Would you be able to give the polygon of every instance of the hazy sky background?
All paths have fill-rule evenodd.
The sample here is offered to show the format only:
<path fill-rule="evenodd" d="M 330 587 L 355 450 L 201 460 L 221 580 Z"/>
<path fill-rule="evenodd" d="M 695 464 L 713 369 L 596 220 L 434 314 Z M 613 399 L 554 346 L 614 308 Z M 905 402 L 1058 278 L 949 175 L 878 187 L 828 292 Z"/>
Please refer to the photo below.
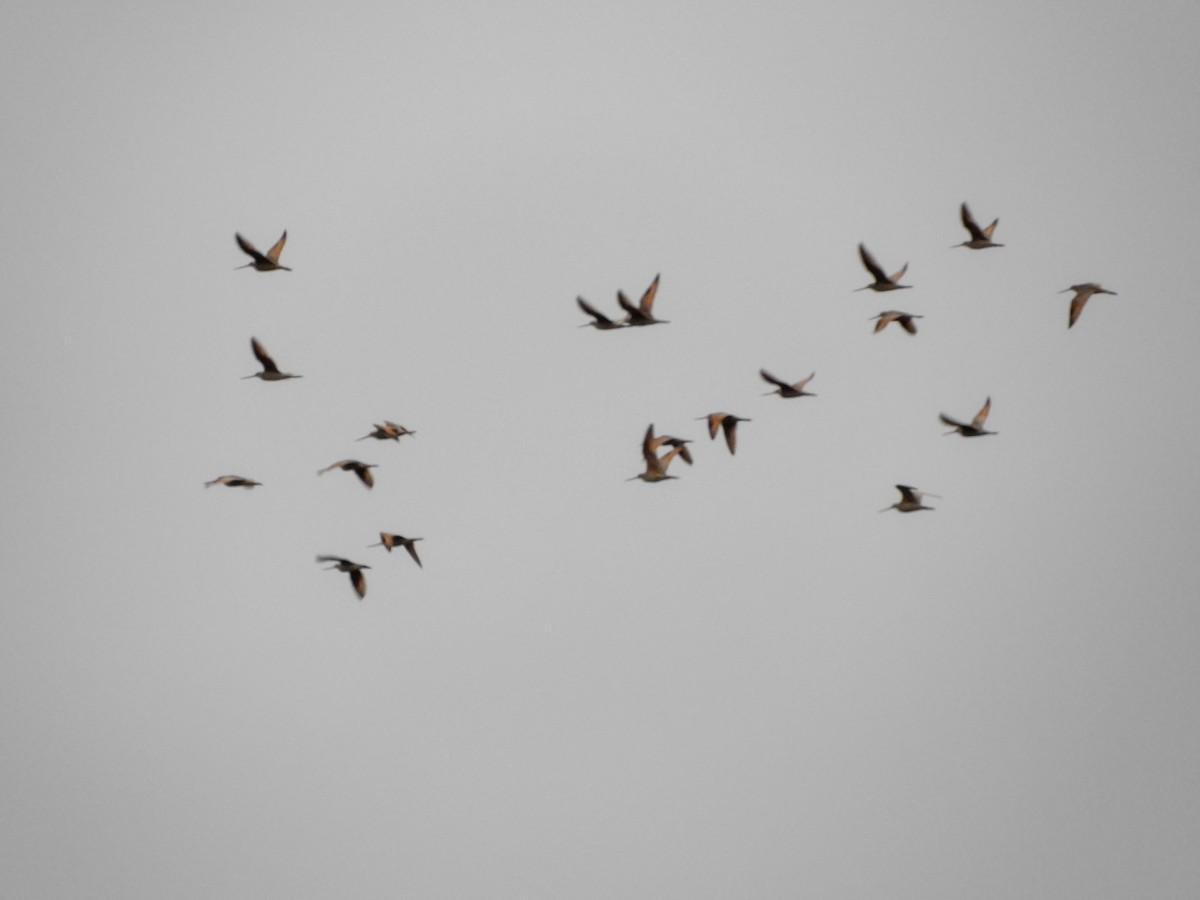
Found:
<path fill-rule="evenodd" d="M 1200 892 L 1200 669 L 1197 293 L 1190 284 L 1200 212 L 1200 9 L 1194 3 L 839 3 L 11 3 L 0 36 L 4 281 L 0 677 L 0 896 L 16 898 L 755 897 L 1193 900 Z M 647 424 L 695 439 L 696 464 L 663 485 L 623 481 L 641 470 L 640 439 Z M 615 315 L 617 288 L 636 297 L 659 271 L 658 327 L 603 333 L 582 326 L 577 294 Z M 241 272 L 235 230 L 265 250 L 287 228 L 286 273 Z M 854 250 L 862 240 L 890 272 L 909 260 L 908 291 L 875 295 Z M 990 394 L 995 438 L 944 437 L 938 412 L 969 419 Z M 748 417 L 734 458 L 694 419 L 719 409 Z M 899 481 L 939 494 L 934 513 L 880 515 Z M 1006 248 L 957 250 L 963 199 Z M 759 367 L 792 381 L 816 370 L 812 399 L 765 397 Z M 1109 288 L 1068 332 L 1066 286 L 1092 279 Z M 424 568 L 370 545 L 382 529 L 420 537 Z M 251 334 L 299 381 L 252 381 Z M 922 314 L 919 335 L 873 331 L 869 317 L 891 307 Z M 364 602 L 318 552 L 370 563 Z M 323 467 L 348 456 L 379 464 L 374 491 Z M 354 440 L 386 417 L 419 432 L 399 445 Z M 265 482 L 253 492 L 201 485 L 228 472 Z"/>

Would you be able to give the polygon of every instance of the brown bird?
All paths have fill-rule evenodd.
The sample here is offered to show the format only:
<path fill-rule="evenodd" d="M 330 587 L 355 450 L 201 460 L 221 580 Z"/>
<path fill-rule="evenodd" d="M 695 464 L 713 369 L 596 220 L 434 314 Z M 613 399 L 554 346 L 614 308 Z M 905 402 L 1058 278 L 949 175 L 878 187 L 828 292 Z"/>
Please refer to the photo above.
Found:
<path fill-rule="evenodd" d="M 376 464 L 366 464 L 356 460 L 346 459 L 335 463 L 320 470 L 316 473 L 319 475 L 336 468 L 346 471 L 352 471 L 368 489 L 372 488 L 374 483 L 373 475 L 369 470 L 370 468 L 377 467 Z"/>
<path fill-rule="evenodd" d="M 251 378 L 258 378 L 265 381 L 277 381 L 304 376 L 281 372 L 274 361 L 267 353 L 264 348 L 253 336 L 251 342 L 252 352 L 263 367 L 263 371 L 241 378 L 245 380 Z"/>
<path fill-rule="evenodd" d="M 622 292 L 618 291 L 618 302 L 628 315 L 624 321 L 628 326 L 643 326 L 657 324 L 666 324 L 668 320 L 660 320 L 653 317 L 652 308 L 659 285 L 660 275 L 656 274 L 654 279 L 641 297 L 638 306 L 634 306 Z"/>
<path fill-rule="evenodd" d="M 372 425 L 375 431 L 356 440 L 359 441 L 370 438 L 374 438 L 380 440 L 390 439 L 399 442 L 400 436 L 409 435 L 415 436 L 415 432 L 395 423 L 386 420 L 381 424 Z"/>
<path fill-rule="evenodd" d="M 654 437 L 654 424 L 650 424 L 646 432 L 642 444 L 642 452 L 646 467 L 645 471 L 626 480 L 642 480 L 648 483 L 653 483 L 678 477 L 667 474 L 667 470 L 670 463 L 676 456 L 685 456 L 685 460 L 690 463 L 690 456 L 684 443 L 679 443 L 670 451 L 661 458 L 657 456 L 656 450 L 658 446 L 671 440 L 679 440 L 666 435 L 663 441 Z"/>
<path fill-rule="evenodd" d="M 248 489 L 252 489 L 256 486 L 260 486 L 262 483 L 236 475 L 223 475 L 204 484 L 206 488 L 216 484 L 221 484 L 230 487 L 242 487 Z"/>
<path fill-rule="evenodd" d="M 1072 327 L 1079 317 L 1089 298 L 1095 294 L 1105 294 L 1116 295 L 1116 292 L 1107 290 L 1095 283 L 1082 283 L 1074 285 L 1058 293 L 1073 291 L 1075 294 L 1070 303 L 1068 328 Z"/>
<path fill-rule="evenodd" d="M 715 439 L 718 431 L 723 429 L 728 449 L 731 454 L 735 454 L 737 441 L 736 427 L 739 422 L 752 420 L 725 413 L 712 413 L 697 420 L 707 420 L 710 439 Z"/>
<path fill-rule="evenodd" d="M 403 546 L 419 567 L 423 566 L 415 548 L 415 542 L 424 539 L 419 537 L 415 538 L 406 538 L 402 536 L 390 533 L 380 532 L 381 542 L 367 546 L 373 547 L 376 546 L 384 546 L 389 553 L 394 547 Z"/>
<path fill-rule="evenodd" d="M 909 334 L 917 334 L 917 328 L 914 320 L 923 316 L 891 310 L 883 312 L 871 318 L 877 321 L 873 331 L 877 333 L 894 321 Z"/>
<path fill-rule="evenodd" d="M 776 385 L 777 390 L 766 393 L 766 395 L 777 394 L 785 398 L 793 398 L 805 396 L 816 396 L 815 394 L 805 391 L 804 387 L 815 377 L 815 371 L 807 377 L 797 382 L 789 384 L 775 377 L 764 369 L 760 369 L 760 375 L 764 381 Z"/>
<path fill-rule="evenodd" d="M 327 562 L 336 563 L 325 570 L 337 570 L 349 573 L 351 582 L 360 600 L 366 595 L 366 583 L 362 570 L 370 568 L 370 566 L 353 562 L 347 559 L 334 556 L 318 555 L 315 560 L 320 563 Z"/>
<path fill-rule="evenodd" d="M 286 229 L 279 240 L 264 255 L 238 233 L 235 233 L 235 238 L 238 245 L 245 253 L 252 257 L 252 262 L 236 268 L 252 267 L 261 272 L 280 270 L 291 271 L 289 267 L 281 265 L 278 261 L 286 243 L 287 235 Z"/>
<path fill-rule="evenodd" d="M 952 430 L 946 434 L 957 433 L 965 437 L 992 435 L 998 433 L 984 430 L 983 426 L 989 414 L 991 402 L 989 396 L 983 406 L 969 424 L 960 422 L 948 416 L 944 412 L 938 415 L 943 424 L 950 426 Z"/>
<path fill-rule="evenodd" d="M 952 247 L 967 247 L 971 249 L 982 249 L 1005 246 L 1002 244 L 994 243 L 991 239 L 998 222 L 998 218 L 985 228 L 980 228 L 969 211 L 967 204 L 963 201 L 960 212 L 962 224 L 971 235 L 971 240 L 963 242 Z"/>
<path fill-rule="evenodd" d="M 908 288 L 912 287 L 909 285 L 902 285 L 898 283 L 907 271 L 908 263 L 889 277 L 861 242 L 858 246 L 861 261 L 875 279 L 873 283 L 854 290 L 870 289 L 879 292 Z"/>
<path fill-rule="evenodd" d="M 592 317 L 594 321 L 584 323 L 581 327 L 594 327 L 599 330 L 612 330 L 626 327 L 627 321 L 616 321 L 609 318 L 600 312 L 581 297 L 577 297 L 577 302 L 581 309 L 587 314 Z"/>
<path fill-rule="evenodd" d="M 922 504 L 921 500 L 925 496 L 938 496 L 933 494 L 925 494 L 912 487 L 903 485 L 895 485 L 896 489 L 901 492 L 901 500 L 878 512 L 886 512 L 894 508 L 903 513 L 925 510 L 933 510 L 934 508 Z"/>

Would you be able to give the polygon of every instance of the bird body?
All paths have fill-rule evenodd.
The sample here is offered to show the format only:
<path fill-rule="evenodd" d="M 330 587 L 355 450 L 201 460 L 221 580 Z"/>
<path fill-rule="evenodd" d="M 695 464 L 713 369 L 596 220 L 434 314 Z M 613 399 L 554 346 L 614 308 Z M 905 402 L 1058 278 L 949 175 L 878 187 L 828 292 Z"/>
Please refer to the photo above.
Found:
<path fill-rule="evenodd" d="M 985 228 L 980 228 L 971 214 L 967 205 L 964 201 L 961 206 L 960 213 L 962 223 L 971 236 L 971 240 L 962 242 L 953 247 L 966 247 L 972 249 L 982 249 L 1005 246 L 994 242 L 991 238 L 998 223 L 998 218 Z"/>
<path fill-rule="evenodd" d="M 889 309 L 871 318 L 876 321 L 874 332 L 877 333 L 893 322 L 898 323 L 907 333 L 914 335 L 918 332 L 914 320 L 923 316 L 908 313 Z"/>
<path fill-rule="evenodd" d="M 927 495 L 913 487 L 897 484 L 895 488 L 901 492 L 901 499 L 892 505 L 879 511 L 884 512 L 895 509 L 903 513 L 913 512 L 921 510 L 931 510 L 935 508 L 922 504 L 922 498 Z M 937 496 L 931 494 L 927 496 Z"/>
<path fill-rule="evenodd" d="M 279 240 L 264 254 L 257 250 L 257 248 L 238 233 L 235 233 L 235 239 L 239 247 L 252 258 L 252 262 L 236 268 L 252 267 L 257 271 L 263 272 L 280 270 L 291 271 L 289 267 L 281 265 L 278 260 L 288 239 L 286 229 Z"/>
<path fill-rule="evenodd" d="M 206 488 L 215 484 L 219 484 L 231 487 L 242 487 L 249 490 L 261 485 L 262 483 L 236 475 L 223 475 L 205 483 Z"/>
<path fill-rule="evenodd" d="M 861 242 L 858 246 L 861 261 L 876 280 L 871 283 L 855 290 L 857 291 L 868 289 L 879 292 L 910 288 L 912 285 L 902 285 L 898 283 L 907 271 L 908 263 L 895 273 L 889 276 L 885 273 L 883 269 Z"/>
<path fill-rule="evenodd" d="M 415 542 L 424 539 L 419 537 L 415 538 L 406 538 L 400 535 L 384 532 L 380 532 L 381 541 L 375 544 L 369 545 L 370 547 L 379 546 L 384 546 L 389 553 L 394 547 L 403 546 L 419 567 L 423 567 L 415 547 Z"/>
<path fill-rule="evenodd" d="M 943 413 L 939 414 L 939 419 L 953 430 L 945 434 L 957 433 L 965 437 L 972 437 L 998 434 L 996 432 L 986 431 L 983 427 L 990 412 L 991 401 L 989 396 L 982 407 L 970 423 L 960 422 Z"/>
<path fill-rule="evenodd" d="M 349 573 L 352 585 L 360 600 L 366 595 L 366 582 L 362 570 L 372 568 L 368 565 L 356 563 L 344 558 L 334 556 L 318 555 L 315 560 L 320 563 L 327 562 L 334 562 L 333 566 L 329 567 L 325 570 L 337 570 Z"/>
<path fill-rule="evenodd" d="M 274 361 L 267 353 L 261 343 L 252 337 L 251 342 L 252 352 L 263 368 L 262 372 L 243 377 L 243 380 L 251 378 L 258 378 L 264 381 L 279 381 L 294 378 L 298 378 L 303 376 L 281 372 Z"/>
<path fill-rule="evenodd" d="M 713 413 L 698 419 L 707 421 L 710 438 L 715 440 L 718 430 L 723 430 L 726 443 L 731 455 L 736 453 L 737 437 L 736 427 L 739 422 L 752 420 L 725 413 Z"/>
<path fill-rule="evenodd" d="M 648 483 L 653 483 L 677 478 L 667 473 L 670 462 L 677 456 L 682 456 L 690 466 L 692 457 L 686 447 L 687 442 L 668 435 L 656 438 L 654 434 L 654 427 L 652 423 L 646 431 L 642 444 L 642 453 L 646 466 L 645 471 L 626 480 L 641 480 Z M 671 450 L 662 457 L 657 456 L 657 447 L 674 442 Z"/>
<path fill-rule="evenodd" d="M 1059 293 L 1074 291 L 1074 295 L 1070 303 L 1068 328 L 1072 327 L 1080 316 L 1089 298 L 1095 294 L 1105 294 L 1116 295 L 1116 292 L 1104 289 L 1099 284 L 1093 283 L 1083 283 L 1073 285 Z"/>
<path fill-rule="evenodd" d="M 346 471 L 352 471 L 368 489 L 373 488 L 374 480 L 370 468 L 376 467 L 376 464 L 366 464 L 356 460 L 346 459 L 334 463 L 318 471 L 319 475 L 336 468 Z"/>
<path fill-rule="evenodd" d="M 760 369 L 760 375 L 764 381 L 776 385 L 776 390 L 772 391 L 766 395 L 777 394 L 784 398 L 794 398 L 806 396 L 816 396 L 815 394 L 805 391 L 804 387 L 815 377 L 815 371 L 807 377 L 797 382 L 790 384 L 783 381 L 772 375 L 764 369 Z"/>
<path fill-rule="evenodd" d="M 374 438 L 380 440 L 385 440 L 390 439 L 399 442 L 400 436 L 409 435 L 415 436 L 415 432 L 393 422 L 385 421 L 381 424 L 373 425 L 373 432 L 355 440 L 359 441 L 370 438 Z"/>

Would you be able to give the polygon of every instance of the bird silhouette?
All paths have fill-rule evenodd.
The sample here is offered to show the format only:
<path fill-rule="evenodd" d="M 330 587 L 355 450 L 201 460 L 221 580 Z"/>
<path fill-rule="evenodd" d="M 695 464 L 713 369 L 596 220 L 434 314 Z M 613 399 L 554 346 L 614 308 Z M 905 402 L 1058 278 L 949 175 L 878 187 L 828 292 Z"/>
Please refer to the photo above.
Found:
<path fill-rule="evenodd" d="M 286 229 L 279 240 L 263 255 L 257 248 L 238 233 L 235 233 L 235 238 L 238 245 L 245 253 L 252 257 L 252 262 L 236 268 L 252 267 L 256 270 L 263 272 L 280 270 L 291 271 L 289 267 L 281 265 L 278 261 L 287 240 L 287 234 Z"/>

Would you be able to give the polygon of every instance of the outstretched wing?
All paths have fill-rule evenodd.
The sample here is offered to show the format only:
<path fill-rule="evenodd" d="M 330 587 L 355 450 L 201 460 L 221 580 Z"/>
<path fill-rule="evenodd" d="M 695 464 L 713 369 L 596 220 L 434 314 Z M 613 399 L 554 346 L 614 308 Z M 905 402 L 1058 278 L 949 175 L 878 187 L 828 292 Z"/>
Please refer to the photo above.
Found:
<path fill-rule="evenodd" d="M 739 420 L 733 416 L 726 416 L 721 423 L 724 431 L 727 446 L 731 454 L 735 454 L 736 451 L 737 437 L 736 427 Z"/>
<path fill-rule="evenodd" d="M 657 274 L 640 299 L 639 304 L 640 311 L 647 316 L 652 315 L 652 308 L 659 285 L 660 275 Z"/>
<path fill-rule="evenodd" d="M 287 240 L 287 233 L 285 229 L 280 239 L 267 251 L 266 258 L 271 263 L 277 264 L 280 256 L 283 250 Z"/>
<path fill-rule="evenodd" d="M 964 202 L 961 206 L 961 218 L 963 226 L 968 230 L 973 240 L 986 240 L 989 236 L 989 234 L 980 229 L 969 210 L 968 205 Z"/>
<path fill-rule="evenodd" d="M 598 322 L 604 325 L 616 325 L 613 321 L 596 309 L 581 297 L 577 297 L 577 303 L 584 312 L 592 317 Z"/>
<path fill-rule="evenodd" d="M 866 249 L 864 244 L 860 243 L 859 246 L 860 257 L 863 264 L 873 276 L 876 282 L 884 282 L 888 281 L 886 274 L 871 254 Z"/>
<path fill-rule="evenodd" d="M 1078 319 L 1091 295 L 1091 292 L 1079 292 L 1072 300 L 1070 306 L 1068 328 L 1072 327 Z"/>
<path fill-rule="evenodd" d="M 252 351 L 254 355 L 263 367 L 265 372 L 272 373 L 278 373 L 279 369 L 273 360 L 267 353 L 261 343 L 257 339 L 252 337 L 251 341 Z"/>
<path fill-rule="evenodd" d="M 238 245 L 244 252 L 252 257 L 257 262 L 262 263 L 266 263 L 270 262 L 256 247 L 240 235 L 240 233 L 235 233 L 235 238 Z"/>
<path fill-rule="evenodd" d="M 760 369 L 760 377 L 767 382 L 781 388 L 788 388 L 792 386 L 774 376 L 764 369 Z"/>
<path fill-rule="evenodd" d="M 989 414 L 991 402 L 989 396 L 984 404 L 972 421 L 972 426 L 977 429 L 982 428 Z"/>

